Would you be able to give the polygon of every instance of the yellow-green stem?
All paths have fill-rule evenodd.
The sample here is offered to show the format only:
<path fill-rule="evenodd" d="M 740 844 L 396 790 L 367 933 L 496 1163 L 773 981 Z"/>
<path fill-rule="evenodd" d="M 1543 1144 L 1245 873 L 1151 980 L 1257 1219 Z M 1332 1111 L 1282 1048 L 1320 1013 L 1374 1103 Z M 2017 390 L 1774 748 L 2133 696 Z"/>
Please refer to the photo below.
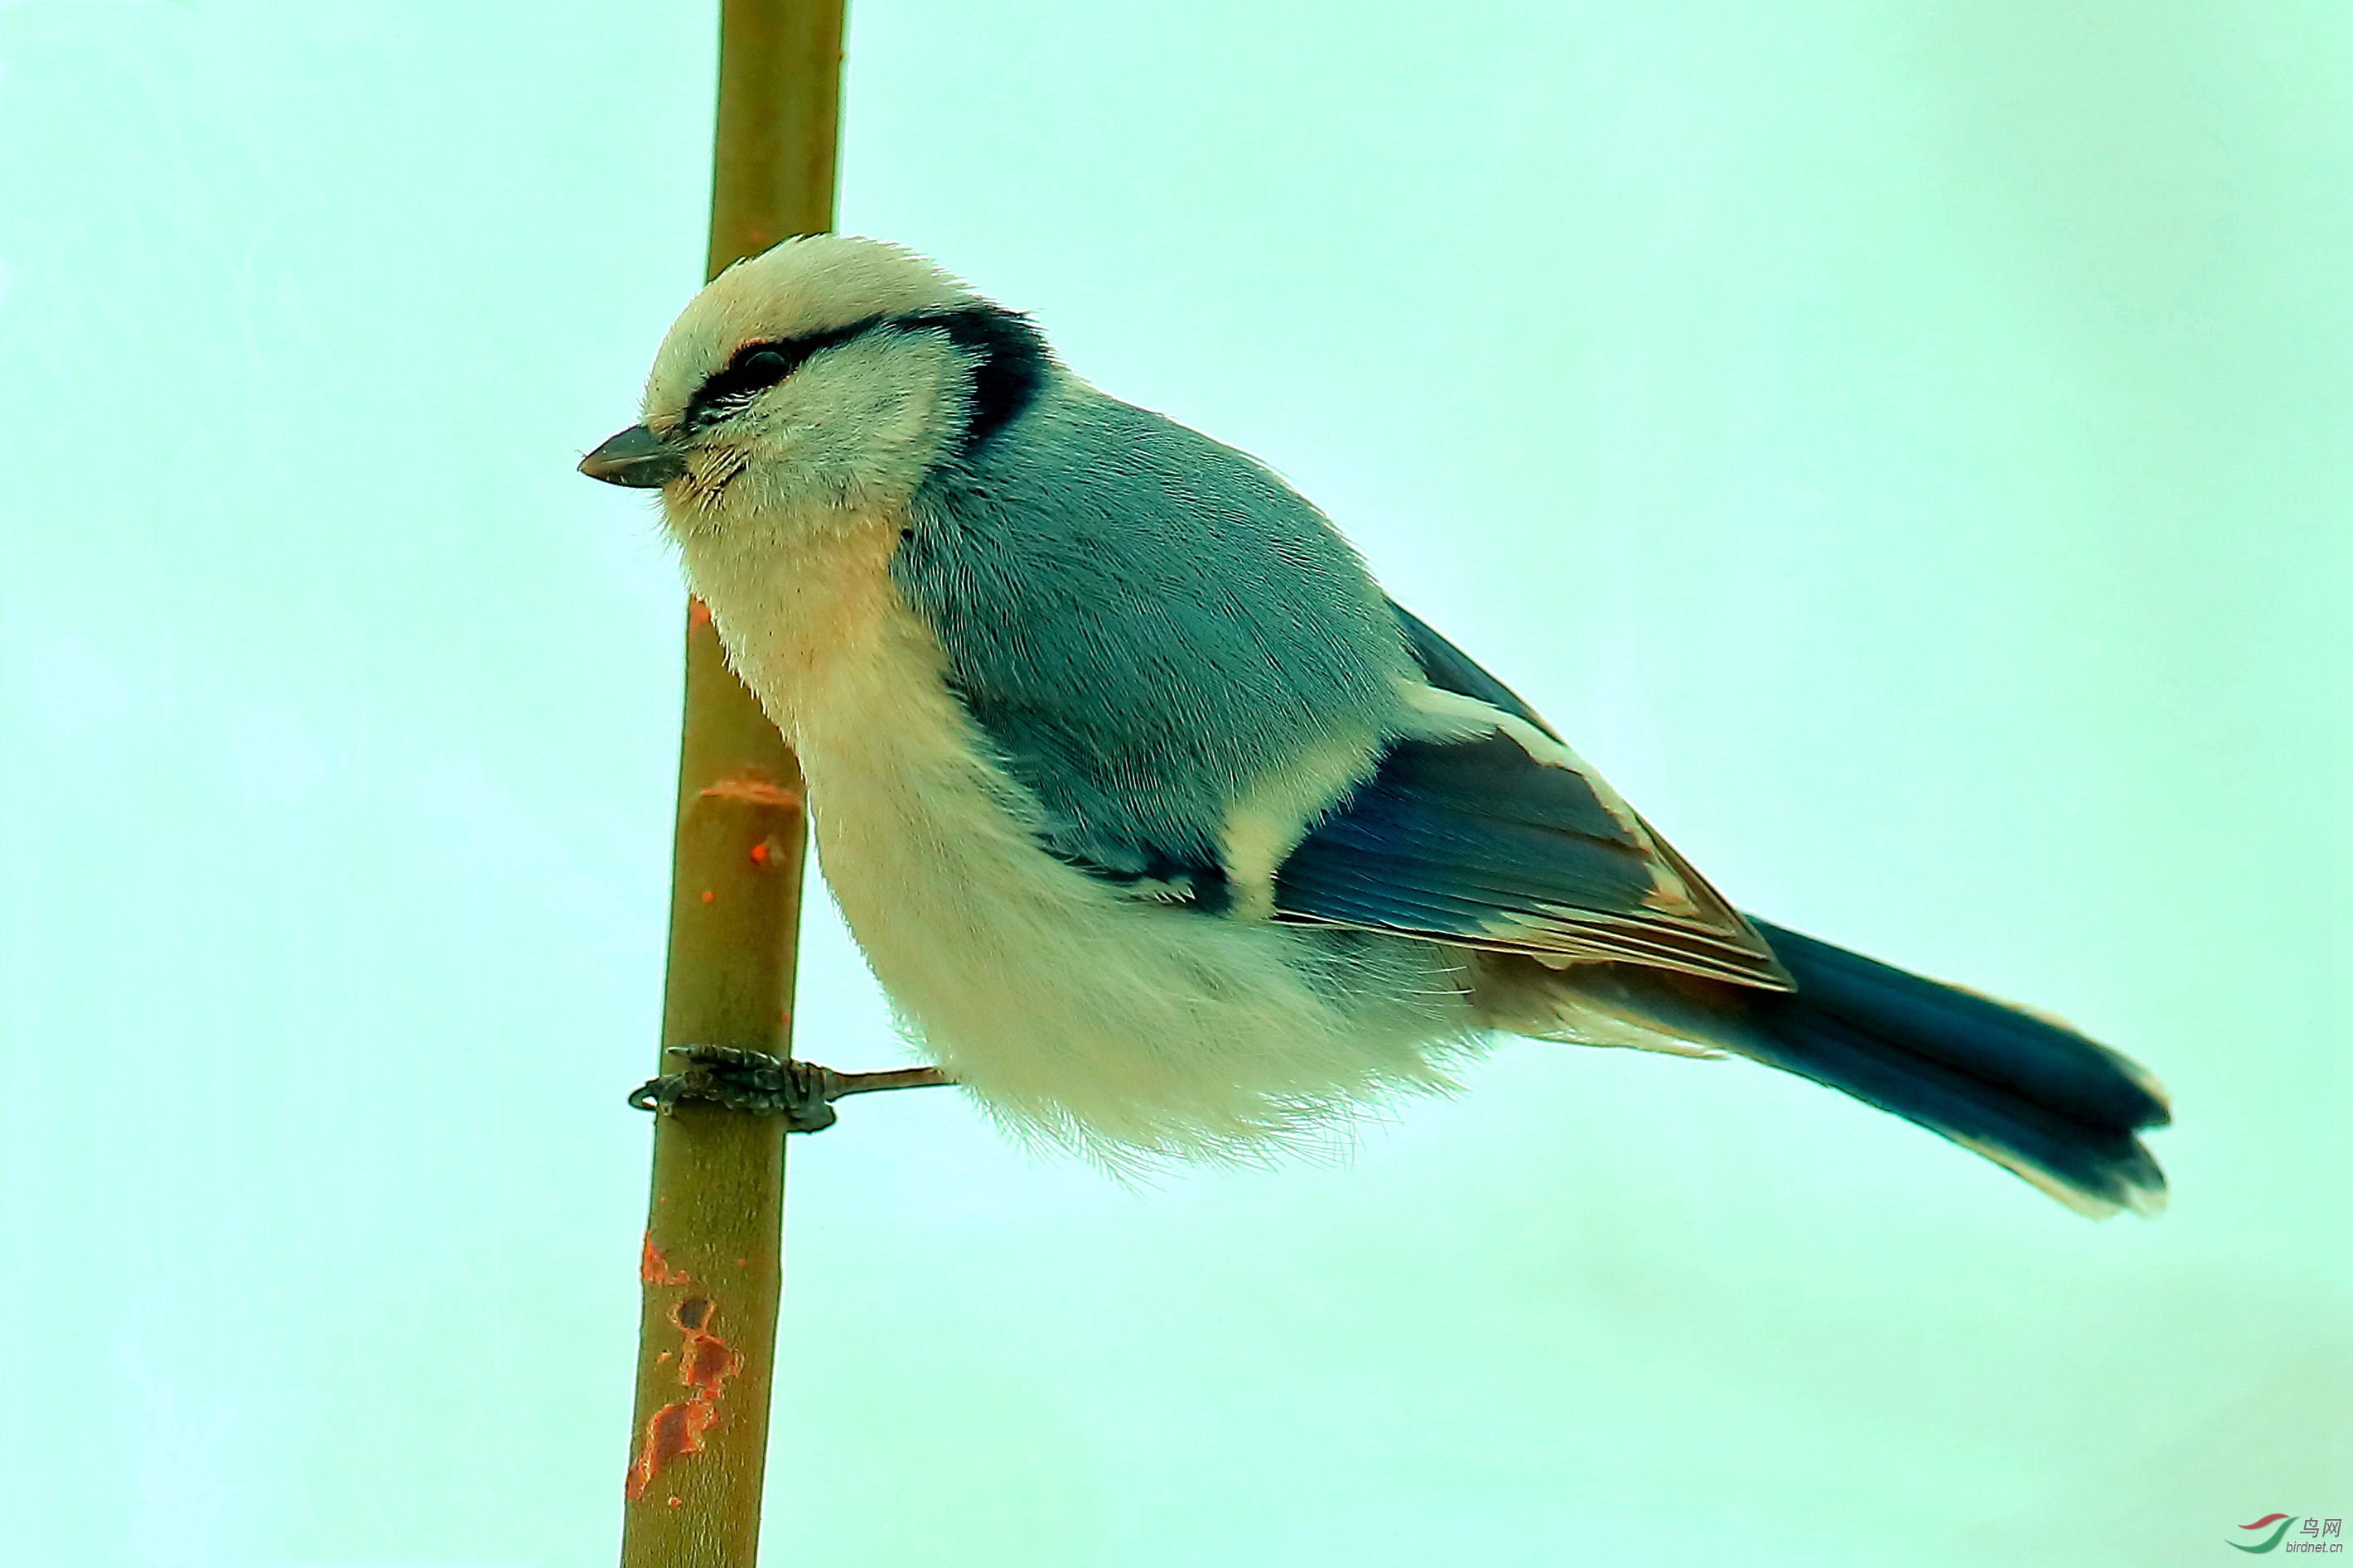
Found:
<path fill-rule="evenodd" d="M 621 1554 L 622 1568 L 752 1568 L 756 1557 L 781 1281 L 785 1141 L 776 1121 L 689 1101 L 654 1121 L 651 1195 L 640 1268 L 644 1296 Z M 662 1044 L 727 1043 L 789 1054 L 805 821 L 798 764 L 752 695 L 727 668 L 708 615 L 694 604 L 688 614 L 686 682 Z M 832 227 L 843 17 L 842 0 L 723 0 L 708 276 L 791 235 Z"/>

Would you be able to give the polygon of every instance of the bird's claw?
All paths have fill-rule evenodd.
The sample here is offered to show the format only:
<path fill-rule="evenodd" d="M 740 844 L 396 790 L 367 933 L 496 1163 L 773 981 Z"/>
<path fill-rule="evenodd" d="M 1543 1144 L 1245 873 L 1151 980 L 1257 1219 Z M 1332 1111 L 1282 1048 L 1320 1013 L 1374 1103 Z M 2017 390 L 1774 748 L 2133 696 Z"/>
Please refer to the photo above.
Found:
<path fill-rule="evenodd" d="M 839 1117 L 830 1101 L 840 1090 L 838 1075 L 822 1066 L 742 1047 L 716 1044 L 668 1047 L 664 1054 L 678 1060 L 681 1070 L 648 1080 L 628 1096 L 632 1108 L 668 1114 L 681 1100 L 706 1100 L 743 1113 L 781 1116 L 787 1132 L 814 1132 L 833 1125 Z"/>

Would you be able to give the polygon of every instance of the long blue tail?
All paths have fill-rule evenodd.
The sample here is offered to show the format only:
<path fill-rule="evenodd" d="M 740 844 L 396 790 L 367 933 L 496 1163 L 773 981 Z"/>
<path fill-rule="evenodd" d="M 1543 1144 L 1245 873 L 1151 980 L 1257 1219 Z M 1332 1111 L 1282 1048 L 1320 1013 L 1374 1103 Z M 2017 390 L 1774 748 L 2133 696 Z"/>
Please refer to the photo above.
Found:
<path fill-rule="evenodd" d="M 1747 991 L 1712 983 L 1637 977 L 1620 965 L 1625 1001 L 1688 1038 L 1704 1040 L 1834 1089 L 1924 1126 L 2010 1169 L 2074 1208 L 2092 1215 L 2162 1210 L 2167 1190 L 2163 1173 L 2135 1134 L 2170 1121 L 2163 1089 L 2139 1065 L 2070 1029 L 1973 993 L 1927 979 L 1750 917 L 1796 984 L 1791 993 Z"/>

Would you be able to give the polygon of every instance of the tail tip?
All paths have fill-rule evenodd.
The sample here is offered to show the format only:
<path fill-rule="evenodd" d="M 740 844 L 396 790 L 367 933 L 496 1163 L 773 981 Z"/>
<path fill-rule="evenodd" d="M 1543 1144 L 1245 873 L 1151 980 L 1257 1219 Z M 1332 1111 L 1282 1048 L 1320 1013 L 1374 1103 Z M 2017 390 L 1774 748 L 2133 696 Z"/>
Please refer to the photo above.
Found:
<path fill-rule="evenodd" d="M 2144 1150 L 2135 1143 L 2134 1157 L 2099 1173 L 2104 1178 L 2094 1184 L 2063 1177 L 1996 1143 L 1947 1134 L 1954 1142 L 2011 1172 L 2073 1212 L 2099 1221 L 2126 1210 L 2146 1220 L 2163 1215 L 2170 1199 L 2164 1172 Z"/>

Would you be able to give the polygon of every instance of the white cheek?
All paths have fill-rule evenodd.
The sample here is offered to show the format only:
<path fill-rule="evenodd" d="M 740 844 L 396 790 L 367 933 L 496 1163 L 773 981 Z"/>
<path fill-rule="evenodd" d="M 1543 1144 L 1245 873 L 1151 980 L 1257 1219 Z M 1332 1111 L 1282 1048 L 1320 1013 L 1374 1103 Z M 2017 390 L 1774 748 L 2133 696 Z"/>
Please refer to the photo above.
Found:
<path fill-rule="evenodd" d="M 891 334 L 846 345 L 809 363 L 762 399 L 743 443 L 749 462 L 734 486 L 751 485 L 750 499 L 763 508 L 828 503 L 867 508 L 903 506 L 961 423 L 960 364 L 944 346 L 929 338 Z"/>
<path fill-rule="evenodd" d="M 669 529 L 681 543 L 718 534 L 749 534 L 765 541 L 795 536 L 803 519 L 829 510 L 865 512 L 902 510 L 963 425 L 965 363 L 943 340 L 925 334 L 882 333 L 852 342 L 817 356 L 752 404 L 704 430 L 691 444 L 689 478 L 664 492 Z M 796 514 L 787 527 L 777 515 Z"/>

